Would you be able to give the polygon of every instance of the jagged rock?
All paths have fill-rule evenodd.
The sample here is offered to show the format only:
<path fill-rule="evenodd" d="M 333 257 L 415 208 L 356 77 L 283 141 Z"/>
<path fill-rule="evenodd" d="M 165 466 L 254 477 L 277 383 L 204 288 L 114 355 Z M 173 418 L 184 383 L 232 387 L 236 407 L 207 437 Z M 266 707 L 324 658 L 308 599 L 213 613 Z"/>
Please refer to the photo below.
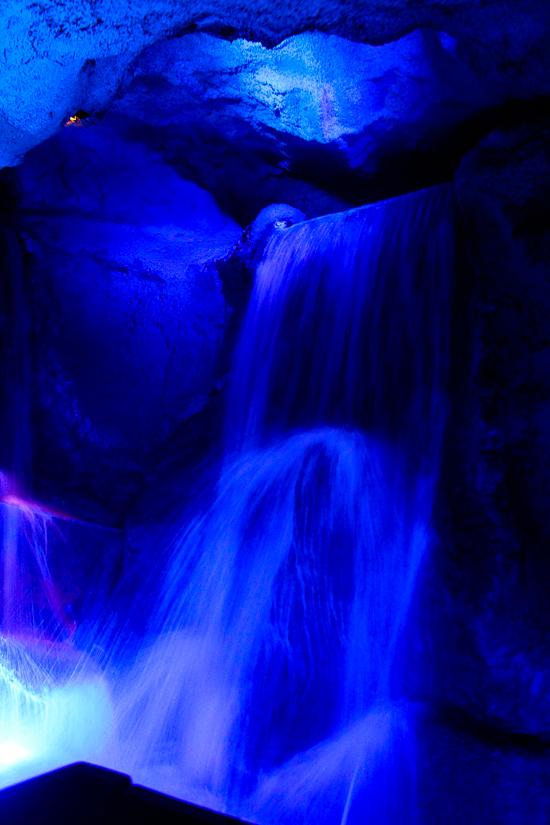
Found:
<path fill-rule="evenodd" d="M 343 167 L 358 169 L 367 177 L 379 166 L 380 158 L 389 153 L 413 147 L 433 148 L 452 128 L 486 107 L 499 105 L 516 97 L 525 98 L 547 91 L 546 80 L 535 72 L 511 76 L 488 67 L 480 74 L 473 65 L 471 52 L 461 43 L 444 33 L 426 29 L 414 31 L 393 42 L 375 46 L 313 31 L 292 37 L 271 50 L 245 40 L 226 42 L 202 33 L 155 44 L 139 55 L 127 93 L 114 103 L 114 110 L 161 126 L 183 124 L 200 119 L 202 124 L 213 125 L 234 139 L 247 123 L 257 133 L 270 135 L 272 142 L 287 150 L 287 165 L 292 163 L 293 146 L 284 142 L 288 136 L 322 145 L 330 144 Z"/>
<path fill-rule="evenodd" d="M 143 51 L 125 74 L 125 81 L 104 118 L 128 140 L 141 140 L 182 175 L 212 192 L 221 208 L 245 227 L 267 203 L 291 202 L 309 218 L 448 180 L 462 153 L 473 145 L 485 127 L 474 116 L 517 99 L 528 100 L 547 90 L 545 74 L 532 67 L 519 73 L 489 65 L 479 66 L 473 59 L 471 48 L 444 33 L 427 29 L 414 31 L 394 42 L 376 47 L 317 32 L 294 36 L 272 49 L 241 39 L 228 42 L 202 32 L 159 42 Z"/>
<path fill-rule="evenodd" d="M 368 0 L 314 3 L 304 0 L 283 8 L 275 4 L 222 2 L 206 7 L 200 2 L 175 5 L 171 0 L 124 0 L 115 4 L 102 0 L 91 4 L 76 0 L 62 4 L 47 2 L 30 3 L 16 0 L 3 5 L 0 15 L 0 31 L 9 47 L 0 52 L 0 75 L 3 79 L 0 130 L 2 153 L 0 165 L 14 165 L 26 151 L 48 137 L 77 110 L 94 111 L 105 107 L 112 98 L 132 61 L 144 48 L 160 40 L 193 31 L 206 32 L 230 39 L 240 37 L 272 47 L 292 35 L 314 30 L 372 44 L 389 43 L 418 28 L 433 28 L 463 42 L 471 51 L 470 60 L 480 79 L 494 69 L 514 85 L 519 78 L 535 79 L 546 88 L 550 17 L 547 5 L 536 0 L 523 0 L 520 7 L 512 0 L 501 0 L 473 5 L 451 0 L 418 4 L 409 0 L 381 0 L 374 8 Z M 40 92 L 40 102 L 37 106 L 37 88 Z"/>

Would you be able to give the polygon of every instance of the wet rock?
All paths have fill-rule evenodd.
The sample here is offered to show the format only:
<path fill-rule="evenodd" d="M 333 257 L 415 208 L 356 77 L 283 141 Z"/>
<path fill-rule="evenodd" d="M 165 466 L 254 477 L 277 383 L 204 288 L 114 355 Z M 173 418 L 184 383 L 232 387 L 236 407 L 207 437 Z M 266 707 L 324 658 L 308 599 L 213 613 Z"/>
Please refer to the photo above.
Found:
<path fill-rule="evenodd" d="M 507 736 L 497 729 L 482 725 L 463 714 L 448 711 L 436 713 L 424 710 L 417 715 L 415 726 L 417 739 L 418 825 L 439 825 L 444 822 L 466 825 L 501 825 L 505 823 L 545 823 L 550 815 L 550 766 L 549 749 L 525 736 Z"/>

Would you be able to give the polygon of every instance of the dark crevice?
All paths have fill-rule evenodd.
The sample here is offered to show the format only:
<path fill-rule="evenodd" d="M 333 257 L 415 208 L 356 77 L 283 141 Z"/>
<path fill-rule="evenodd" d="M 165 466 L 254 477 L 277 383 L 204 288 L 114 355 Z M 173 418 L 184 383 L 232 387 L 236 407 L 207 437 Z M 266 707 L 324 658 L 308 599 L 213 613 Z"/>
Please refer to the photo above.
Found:
<path fill-rule="evenodd" d="M 521 732 L 507 731 L 488 720 L 479 718 L 459 707 L 449 704 L 442 704 L 437 707 L 433 717 L 433 721 L 446 727 L 457 733 L 462 733 L 488 747 L 511 751 L 520 751 L 538 755 L 548 755 L 550 751 L 550 742 L 545 741 L 535 734 L 530 734 Z"/>

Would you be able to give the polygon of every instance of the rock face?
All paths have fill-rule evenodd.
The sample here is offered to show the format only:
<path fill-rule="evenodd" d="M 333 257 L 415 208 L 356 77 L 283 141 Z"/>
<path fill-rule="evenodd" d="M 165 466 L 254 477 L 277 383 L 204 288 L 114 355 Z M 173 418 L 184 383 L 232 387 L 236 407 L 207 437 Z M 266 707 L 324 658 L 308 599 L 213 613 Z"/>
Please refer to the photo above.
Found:
<path fill-rule="evenodd" d="M 14 140 L 22 142 L 22 152 L 56 130 L 79 110 L 82 123 L 99 123 L 118 132 L 121 140 L 140 143 L 185 178 L 212 192 L 220 208 L 245 227 L 263 207 L 274 202 L 292 203 L 309 218 L 446 181 L 450 178 L 461 157 L 500 118 L 506 105 L 528 106 L 535 96 L 548 94 L 548 57 L 542 48 L 521 58 L 521 64 L 493 59 L 465 36 L 458 39 L 441 30 L 417 29 L 390 43 L 371 45 L 316 31 L 295 35 L 270 50 L 258 42 L 241 39 L 225 40 L 203 31 L 163 40 L 127 57 L 123 74 L 113 61 L 100 70 L 98 62 L 89 65 L 73 86 L 56 75 L 43 77 L 44 83 L 65 83 L 65 102 L 73 100 L 66 113 L 41 132 L 35 119 L 18 120 Z M 16 162 L 9 154 L 9 139 L 0 144 L 6 153 L 3 163 Z M 34 130 L 32 139 L 24 136 L 31 122 Z M 120 84 L 112 86 L 118 71 Z"/>
<path fill-rule="evenodd" d="M 271 49 L 245 39 L 226 42 L 202 33 L 161 42 L 146 49 L 136 61 L 131 82 L 124 97 L 115 103 L 115 110 L 132 113 L 148 122 L 160 125 L 189 123 L 192 103 L 195 119 L 231 134 L 248 123 L 254 133 L 267 135 L 287 151 L 287 166 L 294 160 L 292 138 L 324 146 L 331 144 L 334 157 L 338 157 L 342 167 L 359 171 L 364 178 L 373 174 L 385 154 L 415 148 L 434 149 L 452 129 L 476 113 L 516 98 L 528 98 L 548 90 L 542 72 L 516 73 L 515 77 L 487 65 L 480 74 L 469 48 L 446 33 L 420 28 L 392 42 L 374 46 L 319 32 L 305 33 L 288 39 Z"/>
<path fill-rule="evenodd" d="M 550 123 L 546 121 L 512 130 L 493 132 L 465 157 L 455 178 L 456 195 L 465 220 L 469 256 L 474 270 L 469 310 L 455 336 L 471 337 L 468 375 L 463 373 L 456 386 L 454 411 L 450 423 L 439 517 L 443 544 L 438 557 L 440 584 L 432 593 L 441 628 L 433 686 L 437 701 L 451 703 L 495 724 L 500 730 L 528 734 L 550 741 L 550 617 L 548 606 L 550 520 L 548 506 L 550 494 L 550 331 L 550 192 L 547 179 L 550 162 Z"/>
<path fill-rule="evenodd" d="M 483 105 L 496 105 L 502 95 L 507 99 L 548 93 L 550 13 L 546 4 L 533 0 L 523 0 L 520 13 L 512 0 L 466 5 L 455 0 L 419 4 L 410 0 L 380 0 L 374 8 L 371 2 L 316 3 L 300 0 L 283 9 L 260 3 L 244 6 L 225 1 L 204 8 L 200 3 L 175 4 L 169 0 L 143 0 L 113 4 L 105 0 L 90 5 L 79 0 L 64 3 L 11 1 L 0 10 L 0 32 L 9 47 L 0 51 L 1 102 L 0 121 L 0 166 L 18 164 L 25 152 L 51 135 L 77 111 L 99 112 L 133 79 L 134 61 L 144 49 L 163 40 L 166 53 L 180 50 L 182 67 L 193 58 L 192 81 L 202 83 L 195 70 L 205 67 L 202 81 L 208 81 L 213 97 L 225 97 L 215 87 L 226 87 L 230 97 L 244 88 L 241 108 L 248 109 L 249 93 L 271 111 L 271 127 L 280 132 L 296 119 L 299 98 L 313 94 L 316 104 L 300 126 L 311 139 L 313 122 L 320 118 L 324 139 L 359 133 L 349 122 L 365 108 L 399 110 L 399 114 L 422 99 L 437 101 L 445 85 L 452 99 L 438 111 L 444 121 L 460 119 L 471 110 L 470 100 L 494 96 Z M 361 49 L 360 42 L 381 46 L 387 73 L 362 102 L 359 80 L 369 79 L 377 50 Z M 377 134 L 367 133 L 358 145 L 345 150 L 356 167 L 371 153 Z M 421 59 L 426 66 L 419 65 L 412 31 L 419 29 L 431 30 Z M 346 38 L 335 58 L 324 62 L 318 46 L 331 57 L 337 38 Z M 209 33 L 217 38 L 246 38 L 234 44 L 203 37 Z M 299 80 L 305 59 L 310 85 Z M 278 44 L 283 46 L 266 56 L 264 47 Z M 303 41 L 281 41 L 304 32 Z M 280 75 L 281 62 L 286 63 L 283 81 Z M 288 105 L 279 105 L 289 90 Z M 194 41 L 183 34 L 197 31 Z M 40 106 L 36 101 L 36 88 L 40 89 Z M 254 117 L 254 102 L 247 115 Z M 245 62 L 243 77 L 237 76 Z M 319 80 L 310 83 L 314 72 Z"/>
<path fill-rule="evenodd" d="M 171 436 L 179 424 L 201 410 L 220 377 L 217 365 L 228 311 L 214 262 L 225 255 L 242 234 L 240 228 L 217 208 L 211 195 L 181 178 L 137 143 L 129 145 L 98 125 L 86 127 L 70 126 L 32 152 L 18 171 L 19 205 L 17 222 L 27 247 L 33 322 L 32 404 L 35 489 L 63 506 L 65 486 L 72 488 L 72 506 L 78 506 L 79 496 L 98 508 L 95 518 L 110 524 L 139 488 L 148 456 Z"/>
<path fill-rule="evenodd" d="M 273 221 L 306 219 L 453 179 L 463 222 L 456 297 L 450 414 L 435 521 L 438 543 L 422 597 L 423 632 L 418 644 L 423 673 L 410 695 L 434 710 L 419 732 L 423 823 L 452 822 L 461 805 L 461 823 L 546 822 L 549 814 L 547 756 L 550 739 L 550 555 L 550 185 L 550 4 L 535 0 L 483 2 L 390 0 L 279 4 L 177 3 L 167 0 L 36 2 L 13 1 L 0 8 L 0 166 L 12 166 L 0 178 L 17 202 L 9 218 L 24 241 L 26 290 L 30 319 L 28 339 L 35 495 L 72 514 L 120 527 L 135 503 L 129 555 L 156 551 L 144 541 L 141 503 L 156 482 L 155 465 L 220 425 L 223 387 L 257 256 Z M 5 347 L 9 329 L 3 317 L 11 297 L 5 283 L 1 298 L 0 337 Z M 80 540 L 83 554 L 97 554 L 95 540 Z M 118 534 L 110 560 L 121 558 L 123 537 Z M 66 573 L 69 596 L 79 570 Z M 270 203 L 247 234 L 242 231 Z"/>

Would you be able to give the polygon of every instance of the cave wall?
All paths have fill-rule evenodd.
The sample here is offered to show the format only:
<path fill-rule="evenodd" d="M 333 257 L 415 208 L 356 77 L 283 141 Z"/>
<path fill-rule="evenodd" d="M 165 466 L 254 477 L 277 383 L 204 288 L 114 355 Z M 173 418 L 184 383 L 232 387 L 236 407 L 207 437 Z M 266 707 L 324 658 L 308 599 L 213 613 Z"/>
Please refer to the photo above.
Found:
<path fill-rule="evenodd" d="M 483 130 L 506 117 L 521 118 L 545 89 L 544 52 L 525 58 L 523 72 L 474 56 L 474 40 L 423 27 L 381 46 L 318 31 L 298 34 L 269 49 L 260 42 L 221 37 L 204 30 L 158 41 L 132 57 L 115 92 L 116 65 L 110 67 L 104 99 L 90 98 L 83 78 L 78 102 L 92 111 L 66 109 L 63 124 L 43 143 L 37 130 L 23 162 L 2 171 L 7 215 L 24 239 L 28 300 L 32 308 L 32 395 L 34 490 L 40 499 L 102 523 L 122 526 L 130 506 L 172 444 L 192 452 L 195 441 L 204 447 L 219 424 L 219 407 L 242 299 L 220 274 L 232 269 L 222 263 L 259 211 L 272 203 L 289 203 L 308 218 L 449 180 L 464 154 Z M 251 271 L 241 267 L 241 291 L 244 296 Z M 67 85 L 65 101 L 77 105 Z M 43 83 L 60 81 L 44 72 Z"/>
<path fill-rule="evenodd" d="M 461 662 L 462 679 L 455 677 L 449 698 L 507 729 L 550 739 L 550 701 L 548 584 L 550 580 L 549 459 L 550 342 L 549 337 L 550 284 L 549 279 L 550 241 L 548 172 L 550 159 L 549 122 L 545 120 L 508 131 L 495 131 L 481 141 L 479 147 L 465 156 L 455 176 L 455 192 L 466 223 L 468 251 L 475 275 L 470 318 L 473 340 L 471 371 L 456 413 L 456 423 L 449 435 L 448 466 L 452 475 L 447 492 L 445 567 L 450 575 L 453 608 L 457 624 L 469 627 L 472 656 L 465 656 Z M 469 696 L 460 696 L 468 684 L 473 662 L 477 662 L 476 690 Z"/>
<path fill-rule="evenodd" d="M 156 447 L 171 437 L 178 425 L 202 409 L 223 375 L 216 363 L 222 347 L 228 311 L 214 262 L 226 255 L 242 234 L 240 227 L 218 209 L 211 194 L 180 177 L 175 170 L 137 142 L 124 141 L 108 129 L 74 127 L 68 127 L 28 153 L 25 163 L 17 170 L 18 202 L 17 225 L 26 246 L 27 293 L 32 317 L 32 366 L 31 413 L 33 433 L 34 487 L 36 494 L 74 512 L 82 507 L 88 518 L 115 524 L 144 481 L 144 469 Z"/>
<path fill-rule="evenodd" d="M 0 76 L 9 80 L 3 83 L 0 119 L 0 166 L 16 164 L 27 150 L 54 133 L 77 110 L 93 111 L 104 108 L 125 82 L 133 60 L 149 45 L 190 32 L 205 32 L 231 40 L 240 37 L 272 47 L 290 36 L 309 31 L 318 31 L 355 41 L 374 44 L 389 43 L 418 28 L 433 28 L 461 41 L 471 53 L 471 61 L 481 76 L 494 70 L 513 86 L 527 77 L 542 92 L 548 82 L 544 63 L 548 60 L 550 15 L 547 5 L 536 0 L 496 0 L 480 3 L 465 3 L 452 0 L 421 2 L 414 0 L 380 0 L 373 6 L 370 0 L 314 3 L 298 0 L 284 7 L 258 2 L 246 6 L 232 2 L 174 4 L 171 0 L 124 0 L 116 4 L 103 0 L 90 4 L 75 0 L 61 4 L 47 0 L 29 3 L 24 0 L 10 0 L 0 9 L 0 28 L 6 45 L 0 52 Z M 39 106 L 36 99 L 36 88 L 42 90 Z"/>
<path fill-rule="evenodd" d="M 226 376 L 256 257 L 244 229 L 267 204 L 286 202 L 309 218 L 452 179 L 461 222 L 449 422 L 434 522 L 438 537 L 423 594 L 424 631 L 417 652 L 424 676 L 410 688 L 411 698 L 428 709 L 420 728 L 420 783 L 425 823 L 449 821 L 461 804 L 461 822 L 544 822 L 550 815 L 550 668 L 549 554 L 550 242 L 549 8 L 543 3 L 385 3 L 311 7 L 301 2 L 285 11 L 257 7 L 252 14 L 227 4 L 208 11 L 159 2 L 121 5 L 116 13 L 101 2 L 74 18 L 57 4 L 13 4 L 0 12 L 0 25 L 13 44 L 0 57 L 12 85 L 2 96 L 0 139 L 6 218 L 17 229 L 24 243 L 25 287 L 31 314 L 35 495 L 100 523 L 122 526 L 167 456 L 184 448 L 198 461 L 218 435 Z"/>

